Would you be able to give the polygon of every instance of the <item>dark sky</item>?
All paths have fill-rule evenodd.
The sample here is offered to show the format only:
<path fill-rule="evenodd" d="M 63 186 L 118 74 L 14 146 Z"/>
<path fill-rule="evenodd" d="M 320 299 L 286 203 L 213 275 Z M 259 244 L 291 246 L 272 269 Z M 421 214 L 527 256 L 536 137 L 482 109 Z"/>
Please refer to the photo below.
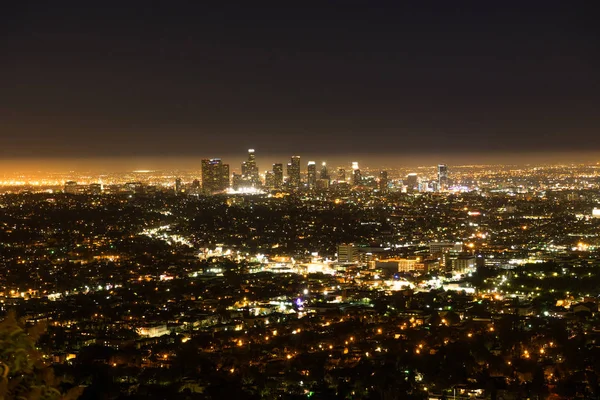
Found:
<path fill-rule="evenodd" d="M 185 156 L 242 153 L 249 147 L 260 149 L 261 154 L 312 152 L 342 155 L 346 153 L 422 154 L 553 151 L 600 149 L 600 25 L 592 1 L 528 1 L 432 2 L 326 1 L 230 2 L 188 1 L 141 1 L 16 2 L 0 12 L 0 154 L 2 158 L 52 156 Z"/>

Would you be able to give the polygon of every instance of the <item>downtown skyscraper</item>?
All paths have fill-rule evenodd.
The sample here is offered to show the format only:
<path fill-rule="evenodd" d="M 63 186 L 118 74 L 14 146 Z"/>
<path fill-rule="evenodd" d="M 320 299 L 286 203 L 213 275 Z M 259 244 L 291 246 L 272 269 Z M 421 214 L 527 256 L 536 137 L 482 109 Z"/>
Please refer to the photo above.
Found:
<path fill-rule="evenodd" d="M 438 168 L 438 190 L 443 191 L 448 189 L 449 183 L 448 172 L 448 168 L 446 164 L 439 164 L 437 170 Z"/>
<path fill-rule="evenodd" d="M 312 189 L 316 187 L 317 177 L 316 165 L 315 161 L 309 161 L 307 167 L 307 183 L 309 188 Z"/>
<path fill-rule="evenodd" d="M 296 189 L 300 188 L 301 184 L 301 177 L 300 156 L 292 156 L 290 161 L 287 165 L 287 173 L 288 177 L 287 184 L 289 188 Z"/>
<path fill-rule="evenodd" d="M 229 188 L 230 181 L 229 180 L 229 164 L 223 164 L 220 158 L 216 158 L 212 159 L 203 159 L 201 162 L 202 169 L 201 173 L 202 177 L 202 188 L 205 193 L 210 194 L 223 191 Z"/>
<path fill-rule="evenodd" d="M 254 149 L 248 149 L 248 159 L 242 163 L 242 180 L 246 186 L 251 187 L 259 187 L 261 184 Z"/>

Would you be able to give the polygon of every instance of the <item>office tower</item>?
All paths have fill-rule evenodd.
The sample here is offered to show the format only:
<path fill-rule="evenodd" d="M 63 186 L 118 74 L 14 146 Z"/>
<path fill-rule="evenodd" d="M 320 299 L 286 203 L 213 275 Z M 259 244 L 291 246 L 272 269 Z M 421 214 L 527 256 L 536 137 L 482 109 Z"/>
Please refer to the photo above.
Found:
<path fill-rule="evenodd" d="M 406 182 L 407 190 L 410 191 L 418 190 L 418 177 L 416 173 L 410 173 L 407 175 Z"/>
<path fill-rule="evenodd" d="M 439 164 L 438 167 L 438 190 L 441 191 L 447 190 L 449 185 L 448 172 L 448 168 L 446 164 Z"/>
<path fill-rule="evenodd" d="M 307 167 L 307 181 L 308 187 L 312 189 L 315 188 L 316 184 L 317 175 L 316 172 L 316 165 L 315 161 L 309 161 Z"/>
<path fill-rule="evenodd" d="M 273 188 L 276 189 L 281 189 L 283 185 L 283 164 L 279 163 L 275 163 L 277 164 L 273 164 L 273 168 L 272 170 L 274 175 L 273 180 L 274 178 L 274 184 Z"/>
<path fill-rule="evenodd" d="M 338 245 L 338 262 L 356 262 L 359 258 L 358 249 L 355 245 L 351 243 L 352 244 L 342 244 Z"/>
<path fill-rule="evenodd" d="M 241 189 L 241 188 L 245 186 L 244 184 L 243 175 L 235 172 L 232 174 L 231 183 L 231 187 L 236 191 Z"/>
<path fill-rule="evenodd" d="M 320 179 L 327 180 L 329 183 L 330 179 L 330 176 L 328 171 L 326 162 L 322 162 L 322 165 L 320 173 Z"/>
<path fill-rule="evenodd" d="M 258 169 L 255 156 L 255 149 L 248 149 L 248 159 L 242 163 L 242 178 L 246 185 L 250 187 L 256 187 L 260 186 L 260 181 Z"/>
<path fill-rule="evenodd" d="M 103 190 L 102 185 L 101 183 L 93 183 L 89 185 L 89 193 L 93 195 L 97 195 L 101 194 Z"/>
<path fill-rule="evenodd" d="M 265 176 L 265 187 L 268 189 L 274 189 L 275 187 L 275 175 L 274 171 L 266 171 Z"/>
<path fill-rule="evenodd" d="M 316 184 L 316 188 L 319 190 L 326 190 L 329 188 L 330 182 L 328 179 L 317 179 Z"/>
<path fill-rule="evenodd" d="M 202 159 L 202 188 L 205 193 L 209 194 L 226 190 L 229 186 L 229 165 L 222 163 L 221 159 Z"/>
<path fill-rule="evenodd" d="M 386 171 L 380 171 L 379 180 L 379 189 L 383 192 L 387 191 L 388 187 L 388 182 L 389 184 L 388 177 L 388 172 Z"/>
<path fill-rule="evenodd" d="M 346 174 L 345 169 L 341 168 L 338 168 L 337 175 L 337 181 L 340 182 L 345 182 L 346 178 Z"/>
<path fill-rule="evenodd" d="M 194 179 L 190 188 L 190 194 L 198 195 L 200 192 L 201 191 L 200 182 L 198 179 Z"/>
<path fill-rule="evenodd" d="M 73 194 L 77 193 L 78 191 L 78 186 L 77 182 L 73 181 L 67 181 L 66 183 L 65 181 L 64 192 L 64 193 Z"/>
<path fill-rule="evenodd" d="M 362 181 L 362 177 L 361 172 L 358 166 L 358 162 L 352 162 L 352 167 L 353 171 L 352 182 L 355 186 L 361 185 Z"/>
<path fill-rule="evenodd" d="M 287 166 L 288 184 L 289 188 L 295 189 L 299 188 L 301 183 L 300 174 L 300 156 L 293 156 Z"/>
<path fill-rule="evenodd" d="M 175 186 L 174 190 L 176 194 L 180 194 L 182 191 L 182 182 L 180 178 L 177 178 L 175 182 Z"/>
<path fill-rule="evenodd" d="M 227 190 L 230 186 L 230 171 L 229 164 L 222 164 L 221 173 L 221 177 L 220 182 L 222 186 L 223 190 Z"/>
<path fill-rule="evenodd" d="M 132 193 L 136 194 L 140 194 L 144 193 L 145 189 L 143 183 L 139 181 L 135 181 L 133 182 L 129 182 L 125 183 L 125 190 Z"/>

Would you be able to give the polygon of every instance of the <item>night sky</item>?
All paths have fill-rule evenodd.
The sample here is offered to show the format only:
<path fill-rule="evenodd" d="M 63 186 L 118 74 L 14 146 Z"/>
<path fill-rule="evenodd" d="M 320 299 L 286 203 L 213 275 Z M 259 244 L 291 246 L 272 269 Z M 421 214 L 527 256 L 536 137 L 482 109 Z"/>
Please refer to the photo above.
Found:
<path fill-rule="evenodd" d="M 243 152 L 252 146 L 264 154 L 318 153 L 342 156 L 346 154 L 394 154 L 513 153 L 600 150 L 600 25 L 592 1 L 466 2 L 386 2 L 370 1 L 267 2 L 144 1 L 105 1 L 16 3 L 0 12 L 0 157 L 217 156 Z"/>

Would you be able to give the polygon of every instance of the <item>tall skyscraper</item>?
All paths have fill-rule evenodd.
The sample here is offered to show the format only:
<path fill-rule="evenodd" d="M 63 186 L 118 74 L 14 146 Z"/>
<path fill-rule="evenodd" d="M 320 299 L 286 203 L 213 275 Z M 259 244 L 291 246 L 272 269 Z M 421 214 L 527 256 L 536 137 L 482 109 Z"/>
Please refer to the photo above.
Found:
<path fill-rule="evenodd" d="M 221 159 L 215 158 L 217 159 L 202 159 L 202 188 L 205 193 L 210 194 L 226 190 L 229 186 L 229 165 L 222 163 Z"/>
<path fill-rule="evenodd" d="M 358 162 L 352 162 L 353 175 L 352 176 L 352 182 L 354 186 L 358 186 L 361 185 L 362 181 L 362 177 L 361 172 L 358 165 Z"/>
<path fill-rule="evenodd" d="M 388 187 L 388 182 L 389 184 L 388 177 L 388 172 L 386 171 L 380 171 L 379 182 L 379 187 L 380 191 L 384 192 L 387 191 Z"/>
<path fill-rule="evenodd" d="M 449 185 L 448 172 L 448 168 L 446 164 L 439 164 L 438 167 L 438 190 L 442 191 L 447 190 Z"/>
<path fill-rule="evenodd" d="M 176 194 L 181 194 L 182 190 L 183 190 L 182 185 L 182 180 L 179 178 L 178 177 L 175 181 L 175 186 L 174 190 Z"/>
<path fill-rule="evenodd" d="M 266 171 L 265 176 L 265 187 L 268 189 L 275 189 L 275 176 L 274 171 Z"/>
<path fill-rule="evenodd" d="M 287 166 L 288 184 L 289 188 L 295 189 L 300 188 L 301 183 L 300 174 L 300 156 L 293 156 Z"/>
<path fill-rule="evenodd" d="M 234 172 L 231 177 L 231 187 L 235 190 L 237 191 L 246 186 L 246 182 L 243 179 L 243 175 L 238 173 Z"/>
<path fill-rule="evenodd" d="M 337 181 L 340 182 L 345 182 L 346 178 L 346 172 L 344 168 L 338 168 L 337 173 Z"/>
<path fill-rule="evenodd" d="M 260 186 L 260 181 L 258 169 L 255 156 L 255 149 L 248 149 L 248 159 L 242 163 L 242 179 L 245 183 L 247 185 L 251 187 L 256 187 Z"/>
<path fill-rule="evenodd" d="M 281 189 L 283 185 L 283 164 L 279 163 L 275 163 L 277 164 L 273 164 L 273 168 L 272 170 L 274 175 L 273 180 L 274 178 L 274 189 Z"/>
<path fill-rule="evenodd" d="M 307 181 L 308 187 L 312 189 L 316 187 L 317 174 L 316 171 L 316 165 L 315 161 L 309 161 L 307 167 Z"/>
<path fill-rule="evenodd" d="M 328 181 L 330 181 L 330 176 L 328 171 L 326 162 L 322 162 L 322 164 L 320 174 L 320 179 L 324 179 Z"/>
<path fill-rule="evenodd" d="M 200 194 L 200 182 L 198 179 L 194 179 L 190 188 L 190 194 L 192 194 L 196 195 Z"/>
<path fill-rule="evenodd" d="M 416 173 L 410 173 L 407 175 L 406 182 L 407 190 L 409 191 L 413 191 L 418 190 L 418 177 Z"/>
<path fill-rule="evenodd" d="M 229 164 L 222 164 L 221 169 L 220 186 L 221 184 L 222 189 L 219 190 L 227 190 L 230 186 L 230 168 Z"/>

